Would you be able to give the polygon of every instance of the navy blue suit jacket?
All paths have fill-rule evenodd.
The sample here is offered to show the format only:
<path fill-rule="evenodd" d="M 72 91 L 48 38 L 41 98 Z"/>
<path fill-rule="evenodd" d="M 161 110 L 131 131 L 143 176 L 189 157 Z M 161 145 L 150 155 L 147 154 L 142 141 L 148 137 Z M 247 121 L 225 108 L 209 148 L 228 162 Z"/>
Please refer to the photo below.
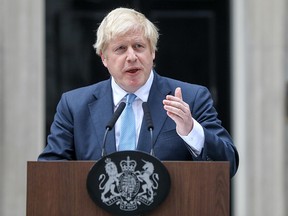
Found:
<path fill-rule="evenodd" d="M 221 125 L 221 121 L 217 117 L 217 113 L 213 106 L 213 102 L 210 94 L 206 87 L 191 84 L 160 76 L 156 72 L 147 102 L 151 113 L 154 124 L 153 139 L 155 156 L 161 160 L 201 160 L 230 161 L 230 170 L 231 177 L 236 173 L 238 166 L 238 154 L 229 134 Z M 106 80 L 93 85 L 77 89 L 63 94 L 61 99 L 57 107 L 57 111 L 51 129 L 51 133 L 48 137 L 47 145 L 37 160 L 97 160 L 101 158 L 102 144 L 106 126 L 113 114 L 114 110 L 111 85 L 111 80 Z M 181 87 L 182 91 L 183 100 L 189 104 L 193 118 L 197 120 L 202 126 L 204 130 L 205 138 L 204 148 L 200 155 L 196 157 L 190 152 L 187 144 L 177 135 L 175 122 L 167 116 L 166 112 L 163 108 L 162 102 L 166 95 L 174 93 L 176 87 Z M 143 121 L 140 133 L 137 149 L 146 152 L 150 152 L 151 148 L 150 134 L 146 126 L 146 122 Z M 108 154 L 116 151 L 115 137 L 114 128 L 108 134 L 106 144 L 106 149 Z"/>

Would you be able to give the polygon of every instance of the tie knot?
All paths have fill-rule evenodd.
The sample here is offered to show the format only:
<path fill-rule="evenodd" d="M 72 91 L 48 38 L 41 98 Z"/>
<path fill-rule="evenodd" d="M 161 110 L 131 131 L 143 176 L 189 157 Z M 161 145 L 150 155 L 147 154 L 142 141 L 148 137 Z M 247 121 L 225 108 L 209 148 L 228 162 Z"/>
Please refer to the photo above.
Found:
<path fill-rule="evenodd" d="M 127 95 L 126 101 L 127 105 L 131 105 L 135 99 L 136 97 L 136 95 L 131 93 Z"/>

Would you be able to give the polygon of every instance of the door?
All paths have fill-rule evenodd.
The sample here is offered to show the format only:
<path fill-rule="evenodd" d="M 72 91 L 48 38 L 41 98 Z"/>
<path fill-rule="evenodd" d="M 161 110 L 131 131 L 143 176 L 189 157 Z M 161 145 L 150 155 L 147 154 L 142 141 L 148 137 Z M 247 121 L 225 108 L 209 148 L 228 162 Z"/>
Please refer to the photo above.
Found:
<path fill-rule="evenodd" d="M 155 69 L 160 75 L 206 86 L 211 92 L 221 120 L 226 128 L 230 131 L 230 59 L 229 0 L 132 0 L 128 1 L 96 0 L 46 0 L 46 133 L 48 134 L 55 112 L 56 106 L 63 92 L 76 88 L 92 84 L 110 77 L 92 46 L 96 38 L 96 32 L 98 25 L 106 14 L 112 9 L 121 6 L 134 8 L 144 13 L 160 29 L 160 37 L 155 62 Z"/>

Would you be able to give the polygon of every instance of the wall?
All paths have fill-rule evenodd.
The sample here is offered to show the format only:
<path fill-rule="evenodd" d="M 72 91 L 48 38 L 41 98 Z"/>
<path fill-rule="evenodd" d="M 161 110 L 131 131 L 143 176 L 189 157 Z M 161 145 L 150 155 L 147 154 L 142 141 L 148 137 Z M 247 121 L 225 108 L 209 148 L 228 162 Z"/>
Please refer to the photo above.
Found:
<path fill-rule="evenodd" d="M 285 177 L 287 179 L 286 157 L 287 151 L 285 136 L 285 73 L 287 74 L 287 16 L 287 4 L 285 0 L 276 0 L 272 1 L 268 0 L 233 0 L 233 39 L 233 94 L 234 130 L 233 135 L 240 154 L 240 165 L 239 170 L 233 181 L 235 188 L 235 196 L 234 203 L 235 215 L 240 216 L 247 215 L 273 215 L 282 216 L 287 215 L 287 199 L 286 195 L 287 191 L 287 182 L 285 182 Z"/>
<path fill-rule="evenodd" d="M 28 160 L 35 160 L 37 156 L 42 148 L 44 141 L 44 89 L 44 54 L 43 18 L 44 14 L 43 7 L 44 3 L 40 0 L 0 0 L 0 105 L 0 166 L 1 170 L 0 187 L 0 215 L 7 216 L 18 216 L 25 215 L 26 201 L 26 165 Z"/>
<path fill-rule="evenodd" d="M 234 189 L 234 215 L 244 216 L 253 215 L 274 215 L 281 216 L 287 215 L 287 181 L 287 160 L 285 155 L 287 151 L 285 133 L 285 124 L 288 129 L 284 108 L 285 90 L 285 82 L 288 78 L 287 65 L 286 59 L 288 59 L 287 34 L 288 13 L 286 0 L 233 0 L 233 24 L 233 86 L 233 135 L 240 154 L 240 164 L 239 171 L 233 180 Z M 0 167 L 1 171 L 0 186 L 0 216 L 25 215 L 26 179 L 26 161 L 35 160 L 44 142 L 44 53 L 44 2 L 40 0 L 0 0 Z"/>

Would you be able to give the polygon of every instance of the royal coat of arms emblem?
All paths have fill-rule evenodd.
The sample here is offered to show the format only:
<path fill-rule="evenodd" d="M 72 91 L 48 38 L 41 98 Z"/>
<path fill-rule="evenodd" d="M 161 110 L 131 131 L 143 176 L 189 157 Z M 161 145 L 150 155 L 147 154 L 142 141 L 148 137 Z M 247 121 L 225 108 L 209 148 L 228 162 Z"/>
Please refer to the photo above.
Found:
<path fill-rule="evenodd" d="M 159 205 L 159 200 L 163 200 L 168 193 L 170 185 L 170 178 L 166 169 L 163 170 L 164 165 L 157 159 L 145 153 L 129 151 L 114 153 L 103 158 L 101 164 L 95 164 L 97 173 L 89 177 L 93 176 L 93 183 L 88 176 L 87 183 L 88 191 L 92 199 L 98 203 L 100 202 L 100 206 L 109 210 L 113 209 L 117 209 L 121 212 L 128 213 L 125 215 L 133 215 L 137 212 L 153 208 Z M 89 181 L 90 183 L 90 187 L 93 186 L 89 191 Z M 159 169 L 159 165 L 163 167 Z"/>
<path fill-rule="evenodd" d="M 146 161 L 142 159 L 143 163 L 142 170 L 136 170 L 137 163 L 135 160 L 131 160 L 129 156 L 127 156 L 127 159 L 120 162 L 121 172 L 118 173 L 117 167 L 115 163 L 109 158 L 105 159 L 106 164 L 105 166 L 106 174 L 101 174 L 99 178 L 100 183 L 99 186 L 100 191 L 102 191 L 101 196 L 102 201 L 108 205 L 115 204 L 113 203 L 117 202 L 122 210 L 130 211 L 137 209 L 137 206 L 141 203 L 148 206 L 153 202 L 154 196 L 157 194 L 153 191 L 158 188 L 159 175 L 156 173 L 154 173 L 154 166 L 152 162 Z"/>

